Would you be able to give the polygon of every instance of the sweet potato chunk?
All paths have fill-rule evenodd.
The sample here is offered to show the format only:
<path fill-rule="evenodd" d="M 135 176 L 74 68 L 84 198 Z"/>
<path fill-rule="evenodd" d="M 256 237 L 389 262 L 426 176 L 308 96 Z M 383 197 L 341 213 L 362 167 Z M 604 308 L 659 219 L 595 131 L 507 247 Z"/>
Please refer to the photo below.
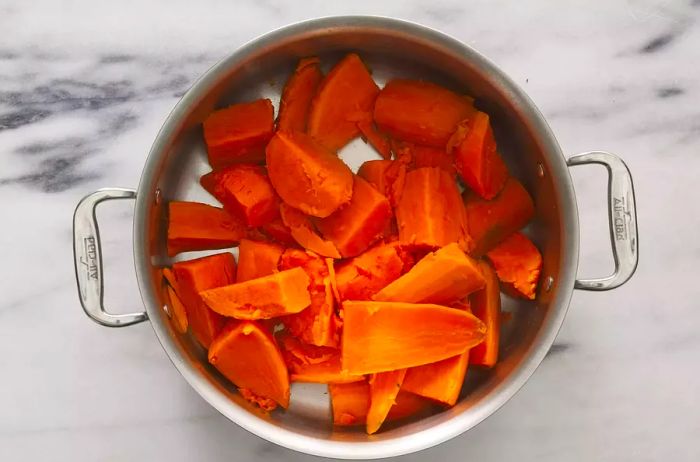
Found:
<path fill-rule="evenodd" d="M 363 374 L 401 369 L 439 361 L 462 353 L 482 341 L 485 334 L 485 326 L 481 321 L 469 313 L 438 305 L 389 302 L 347 301 L 342 304 L 344 311 L 342 345 L 342 367 L 350 373 Z"/>
<path fill-rule="evenodd" d="M 292 246 L 297 244 L 297 242 L 292 235 L 291 230 L 288 226 L 286 226 L 280 217 L 279 217 L 262 226 L 261 229 L 264 235 L 277 242 L 286 246 Z"/>
<path fill-rule="evenodd" d="M 207 147 L 210 166 L 215 169 L 220 169 L 232 164 L 243 162 L 255 163 L 264 161 L 265 157 L 264 147 L 273 135 L 274 123 L 274 110 L 270 99 L 261 99 L 254 102 L 235 104 L 224 109 L 218 110 L 209 115 L 204 122 L 204 137 Z"/>
<path fill-rule="evenodd" d="M 408 369 L 402 388 L 404 390 L 451 406 L 455 404 L 459 396 L 465 376 L 469 361 L 470 351 L 468 350 L 462 354 L 433 363 L 415 367 Z"/>
<path fill-rule="evenodd" d="M 482 112 L 478 111 L 474 115 L 459 125 L 449 144 L 454 144 L 455 163 L 460 176 L 468 186 L 482 198 L 489 200 L 496 196 L 503 186 L 508 176 L 507 167 L 496 149 L 496 144 L 489 120 L 489 116 Z"/>
<path fill-rule="evenodd" d="M 270 333 L 255 322 L 245 321 L 238 323 L 229 323 L 220 334 L 212 343 L 208 353 L 208 360 L 228 379 L 241 389 L 246 389 L 256 396 L 271 399 L 284 408 L 288 408 L 290 392 L 288 372 L 280 351 Z"/>
<path fill-rule="evenodd" d="M 527 224 L 534 214 L 534 205 L 532 199 L 521 183 L 513 178 L 509 178 L 501 191 L 494 199 L 487 201 L 479 197 L 474 193 L 464 193 L 464 200 L 468 226 L 468 233 L 475 244 L 471 254 L 475 256 L 481 256 L 509 236 Z"/>
<path fill-rule="evenodd" d="M 342 370 L 339 350 L 333 348 L 316 346 L 303 343 L 296 338 L 289 335 L 280 336 L 283 355 L 289 371 L 292 382 L 331 383 L 347 383 L 365 380 L 363 375 L 352 375 Z"/>
<path fill-rule="evenodd" d="M 170 310 L 170 315 L 176 331 L 183 334 L 188 330 L 188 323 L 186 311 L 184 304 L 182 302 L 172 286 L 168 285 L 167 288 L 167 300 L 169 300 L 168 306 Z"/>
<path fill-rule="evenodd" d="M 243 282 L 272 274 L 277 271 L 280 258 L 285 249 L 280 245 L 268 242 L 254 241 L 246 239 L 241 239 L 239 246 L 239 251 L 237 277 L 237 282 Z"/>
<path fill-rule="evenodd" d="M 501 310 L 499 286 L 498 278 L 495 272 L 486 261 L 480 261 L 479 266 L 486 281 L 485 287 L 481 290 L 473 294 L 471 298 L 471 307 L 472 313 L 484 323 L 487 329 L 484 341 L 470 350 L 470 356 L 469 360 L 470 364 L 474 364 L 492 367 L 497 363 L 499 348 L 500 326 Z"/>
<path fill-rule="evenodd" d="M 459 123 L 475 111 L 470 98 L 459 95 L 440 86 L 431 83 L 413 80 L 396 79 L 387 83 L 377 97 L 374 108 L 374 119 L 380 129 L 395 138 L 420 144 L 444 149 L 450 137 Z"/>
<path fill-rule="evenodd" d="M 307 120 L 311 102 L 323 77 L 322 73 L 319 66 L 319 59 L 315 57 L 301 59 L 298 64 L 294 72 L 290 77 L 285 86 L 281 98 L 278 119 L 278 129 L 290 131 L 305 131 L 307 127 Z"/>
<path fill-rule="evenodd" d="M 374 301 L 398 301 L 412 303 L 449 303 L 463 298 L 475 291 L 484 287 L 485 281 L 477 262 L 463 252 L 456 243 L 452 243 L 426 256 L 419 261 L 406 273 L 389 284 L 373 296 Z"/>
<path fill-rule="evenodd" d="M 527 299 L 534 299 L 542 264 L 542 257 L 536 246 L 522 233 L 516 232 L 488 252 L 487 256 L 493 265 L 501 282 L 515 293 Z"/>
<path fill-rule="evenodd" d="M 235 283 L 236 267 L 235 259 L 231 253 L 226 252 L 192 260 L 174 263 L 172 267 L 172 272 L 177 282 L 176 289 L 181 300 L 185 307 L 189 325 L 195 337 L 205 348 L 209 348 L 212 341 L 223 327 L 223 318 L 217 313 L 211 310 L 203 301 L 199 295 L 200 291 Z"/>
<path fill-rule="evenodd" d="M 447 150 L 433 147 L 417 145 L 413 147 L 412 158 L 413 162 L 412 165 L 412 169 L 424 167 L 438 167 L 449 173 L 452 178 L 456 178 L 456 173 L 454 156 L 446 151 Z"/>
<path fill-rule="evenodd" d="M 391 146 L 388 137 L 379 131 L 371 120 L 365 120 L 357 123 L 363 139 L 367 142 L 381 155 L 383 159 L 391 159 Z"/>
<path fill-rule="evenodd" d="M 222 203 L 225 210 L 244 221 L 248 226 L 253 227 L 264 225 L 279 216 L 279 200 L 271 184 L 264 168 L 258 165 L 238 164 L 219 171 L 214 171 L 202 176 L 200 181 L 202 186 Z"/>
<path fill-rule="evenodd" d="M 471 245 L 467 232 L 467 222 L 464 207 L 455 182 L 448 173 L 438 167 L 420 168 L 407 173 L 404 188 L 397 206 L 396 212 L 399 234 L 399 239 L 402 243 L 430 248 L 441 247 L 453 242 L 459 243 L 462 248 L 469 249 Z"/>
<path fill-rule="evenodd" d="M 320 255 L 333 258 L 341 258 L 340 254 L 333 242 L 325 240 L 317 234 L 310 219 L 300 211 L 282 203 L 280 208 L 283 224 L 289 228 L 291 235 L 299 245 L 306 249 L 314 252 Z"/>
<path fill-rule="evenodd" d="M 200 291 L 200 294 L 205 303 L 213 310 L 221 315 L 247 320 L 268 319 L 288 314 L 297 313 L 309 306 L 311 300 L 307 288 L 310 281 L 303 269 L 295 268 L 258 278 L 209 290 Z"/>
<path fill-rule="evenodd" d="M 388 200 L 361 177 L 355 175 L 352 198 L 348 205 L 341 208 L 328 217 L 318 220 L 317 225 L 324 238 L 333 242 L 344 258 L 356 256 L 366 250 L 370 245 L 383 237 L 383 232 L 389 223 L 392 213 Z"/>
<path fill-rule="evenodd" d="M 383 160 L 371 160 L 363 163 L 358 170 L 358 175 L 368 182 L 389 200 L 392 207 L 396 207 L 404 187 L 407 168 L 405 164 L 399 161 Z"/>
<path fill-rule="evenodd" d="M 270 179 L 276 191 L 285 203 L 311 216 L 322 217 L 328 216 L 341 206 L 349 202 L 352 195 L 353 176 L 351 170 L 331 151 L 325 148 L 309 136 L 300 132 L 292 132 L 278 131 L 267 146 L 267 166 Z"/>
<path fill-rule="evenodd" d="M 336 271 L 336 281 L 340 300 L 370 300 L 372 296 L 400 276 L 404 270 L 404 262 L 400 256 L 397 245 L 380 243 L 358 256 L 349 261 L 342 264 Z"/>
<path fill-rule="evenodd" d="M 201 250 L 215 250 L 234 246 L 246 235 L 245 225 L 222 209 L 207 204 L 192 202 L 171 201 L 168 205 L 169 212 L 167 238 L 168 255 L 173 256 L 181 252 Z"/>
<path fill-rule="evenodd" d="M 396 370 L 372 374 L 369 380 L 370 390 L 370 406 L 367 415 L 366 431 L 369 435 L 377 432 L 387 416 L 391 408 L 400 389 L 406 374 L 406 369 Z"/>
<path fill-rule="evenodd" d="M 372 108 L 379 90 L 361 59 L 357 54 L 351 53 L 344 57 L 328 74 L 321 83 L 317 93 L 312 100 L 308 123 L 308 133 L 328 148 L 334 151 L 338 150 L 359 134 L 358 121 L 371 120 Z"/>

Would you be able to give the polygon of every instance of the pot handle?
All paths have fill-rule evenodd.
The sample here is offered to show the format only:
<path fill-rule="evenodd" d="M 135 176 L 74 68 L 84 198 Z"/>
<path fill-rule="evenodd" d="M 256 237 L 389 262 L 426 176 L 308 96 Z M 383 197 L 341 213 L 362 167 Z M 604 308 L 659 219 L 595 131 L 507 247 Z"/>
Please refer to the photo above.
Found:
<path fill-rule="evenodd" d="M 85 313 L 93 320 L 102 325 L 110 327 L 122 327 L 148 320 L 147 312 L 143 312 L 124 314 L 113 314 L 106 311 L 103 304 L 103 273 L 101 247 L 98 224 L 95 212 L 97 205 L 104 201 L 119 199 L 136 199 L 136 190 L 117 188 L 106 188 L 95 191 L 83 198 L 78 204 L 74 212 L 73 227 L 73 243 L 75 271 L 80 301 Z"/>
<path fill-rule="evenodd" d="M 593 164 L 599 164 L 605 166 L 608 172 L 608 204 L 610 235 L 615 266 L 614 274 L 601 278 L 575 280 L 575 289 L 602 291 L 613 289 L 627 282 L 636 270 L 638 262 L 638 235 L 634 191 L 632 177 L 627 165 L 616 155 L 601 151 L 592 151 L 569 158 L 566 163 L 570 166 Z"/>

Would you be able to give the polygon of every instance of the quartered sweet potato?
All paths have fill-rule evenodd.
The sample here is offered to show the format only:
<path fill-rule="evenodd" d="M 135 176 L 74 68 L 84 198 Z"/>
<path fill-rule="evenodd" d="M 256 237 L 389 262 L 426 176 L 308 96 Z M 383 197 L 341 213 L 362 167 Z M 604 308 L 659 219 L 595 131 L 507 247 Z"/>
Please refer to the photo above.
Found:
<path fill-rule="evenodd" d="M 296 313 L 308 307 L 311 301 L 307 288 L 310 281 L 305 272 L 299 268 L 294 268 L 243 282 L 213 289 L 200 291 L 200 295 L 206 304 L 213 310 L 221 315 L 247 320 L 268 319 L 284 315 Z"/>
<path fill-rule="evenodd" d="M 192 202 L 171 201 L 168 205 L 169 216 L 168 221 L 167 239 L 168 255 L 173 256 L 181 252 L 190 251 L 220 249 L 235 246 L 246 233 L 245 224 L 222 209 L 207 204 Z"/>
<path fill-rule="evenodd" d="M 342 370 L 341 366 L 340 351 L 333 348 L 316 346 L 303 343 L 291 335 L 279 335 L 284 358 L 290 372 L 291 382 L 329 383 L 347 383 L 365 380 L 364 376 L 350 374 Z"/>
<path fill-rule="evenodd" d="M 456 178 L 455 158 L 452 154 L 443 149 L 427 146 L 415 145 L 412 150 L 412 168 L 431 167 L 438 167 L 450 174 L 453 179 Z"/>
<path fill-rule="evenodd" d="M 270 99 L 261 99 L 253 102 L 236 104 L 213 112 L 204 122 L 204 137 L 207 147 L 210 166 L 215 169 L 219 169 L 235 163 L 245 162 L 252 163 L 262 162 L 265 158 L 265 146 L 273 134 L 274 126 L 274 110 Z"/>
<path fill-rule="evenodd" d="M 366 67 L 358 55 L 351 53 L 344 57 L 328 74 L 321 83 L 315 96 L 312 101 L 309 116 L 307 132 L 322 144 L 334 151 L 338 150 L 359 134 L 358 121 L 371 120 L 373 105 L 379 90 Z"/>
<path fill-rule="evenodd" d="M 186 309 L 189 326 L 196 339 L 207 349 L 223 326 L 223 318 L 217 313 L 211 310 L 203 301 L 199 295 L 200 291 L 228 285 L 235 282 L 236 272 L 236 265 L 234 257 L 231 253 L 226 252 L 192 260 L 174 263 L 172 267 L 172 273 L 177 281 L 176 286 L 178 294 Z"/>
<path fill-rule="evenodd" d="M 280 351 L 270 333 L 255 322 L 245 321 L 238 323 L 229 323 L 220 334 L 212 343 L 208 353 L 208 359 L 222 374 L 239 388 L 248 390 L 257 397 L 272 399 L 282 407 L 287 408 L 289 404 L 290 390 L 288 372 Z"/>
<path fill-rule="evenodd" d="M 390 205 L 385 196 L 381 194 L 366 181 L 358 176 L 354 176 L 353 193 L 351 201 L 327 217 L 317 221 L 317 226 L 324 237 L 334 243 L 336 247 L 344 258 L 356 256 L 363 252 L 372 244 L 383 237 L 383 232 L 389 223 L 392 213 Z"/>
<path fill-rule="evenodd" d="M 372 296 L 400 276 L 404 271 L 405 263 L 401 256 L 398 245 L 380 243 L 358 256 L 340 265 L 336 272 L 336 281 L 340 300 L 370 300 Z"/>
<path fill-rule="evenodd" d="M 390 159 L 392 154 L 391 149 L 391 145 L 388 137 L 379 131 L 371 120 L 363 120 L 357 124 L 363 138 L 367 142 L 381 155 L 383 159 Z"/>
<path fill-rule="evenodd" d="M 404 390 L 433 400 L 451 406 L 455 404 L 459 396 L 469 362 L 470 350 L 463 353 L 437 362 L 408 369 L 402 388 Z"/>
<path fill-rule="evenodd" d="M 398 301 L 412 303 L 449 303 L 462 299 L 471 293 L 484 287 L 485 281 L 477 262 L 463 252 L 457 243 L 452 243 L 426 256 L 416 263 L 409 271 L 389 284 L 373 296 L 374 301 Z"/>
<path fill-rule="evenodd" d="M 239 251 L 237 275 L 237 282 L 243 282 L 272 274 L 278 270 L 278 264 L 285 247 L 269 242 L 254 241 L 246 239 L 241 239 L 239 246 Z"/>
<path fill-rule="evenodd" d="M 386 418 L 392 406 L 404 380 L 406 373 L 406 369 L 396 370 L 372 374 L 369 380 L 370 390 L 370 406 L 367 414 L 366 431 L 369 435 L 377 432 Z"/>
<path fill-rule="evenodd" d="M 267 146 L 267 166 L 270 179 L 276 191 L 285 203 L 311 216 L 320 217 L 328 216 L 341 206 L 349 202 L 352 195 L 353 176 L 351 170 L 331 151 L 324 147 L 308 135 L 298 132 L 278 131 Z"/>
<path fill-rule="evenodd" d="M 249 227 L 257 227 L 267 223 L 279 216 L 279 199 L 272 186 L 265 170 L 262 166 L 246 164 L 239 164 L 220 170 L 211 172 L 201 177 L 201 185 L 222 203 L 225 210 L 244 221 Z"/>
<path fill-rule="evenodd" d="M 374 108 L 374 119 L 380 129 L 397 139 L 403 140 L 444 149 L 450 137 L 455 130 L 459 122 L 470 116 L 474 111 L 471 98 L 459 95 L 443 87 L 427 82 L 412 80 L 397 79 L 388 82 L 378 95 Z"/>
<path fill-rule="evenodd" d="M 516 232 L 488 252 L 487 256 L 493 265 L 500 281 L 509 291 L 527 299 L 534 299 L 542 264 L 542 257 L 536 246 L 522 233 Z"/>
<path fill-rule="evenodd" d="M 325 240 L 318 234 L 314 228 L 312 221 L 304 213 L 285 204 L 281 204 L 280 210 L 283 224 L 290 230 L 291 235 L 298 244 L 304 248 L 323 256 L 334 258 L 341 258 L 341 254 L 333 242 Z"/>
<path fill-rule="evenodd" d="M 484 323 L 487 329 L 484 341 L 470 350 L 469 363 L 483 366 L 492 367 L 497 363 L 499 348 L 500 326 L 501 311 L 499 283 L 496 273 L 486 261 L 480 261 L 479 266 L 486 282 L 485 287 L 481 290 L 474 293 L 471 297 L 471 307 L 472 313 Z"/>
<path fill-rule="evenodd" d="M 315 57 L 301 59 L 298 64 L 294 72 L 290 77 L 285 86 L 281 96 L 278 120 L 278 130 L 285 130 L 306 131 L 308 116 L 311 102 L 323 77 L 322 73 L 319 66 L 319 59 Z"/>
<path fill-rule="evenodd" d="M 475 256 L 481 256 L 509 236 L 527 224 L 534 214 L 534 205 L 532 199 L 520 182 L 513 178 L 508 178 L 501 192 L 493 199 L 488 202 L 472 192 L 464 193 L 464 201 L 468 226 L 468 232 L 474 244 L 471 254 Z"/>
<path fill-rule="evenodd" d="M 367 301 L 345 301 L 343 305 L 342 367 L 352 374 L 364 374 L 401 369 L 439 361 L 462 353 L 482 341 L 485 334 L 485 325 L 470 313 L 438 305 Z"/>
<path fill-rule="evenodd" d="M 170 316 L 176 331 L 180 333 L 184 333 L 187 332 L 188 324 L 187 316 L 185 307 L 183 303 L 172 286 L 168 285 L 166 289 L 167 291 L 167 297 Z"/>
<path fill-rule="evenodd" d="M 358 175 L 364 179 L 388 199 L 392 207 L 396 207 L 404 187 L 407 167 L 405 163 L 397 161 L 385 160 L 371 160 L 363 163 L 358 170 Z"/>
<path fill-rule="evenodd" d="M 469 187 L 481 197 L 488 200 L 496 196 L 503 186 L 508 176 L 508 171 L 506 165 L 497 151 L 495 139 L 491 128 L 489 116 L 483 112 L 477 111 L 474 115 L 460 124 L 450 141 L 450 145 L 454 145 L 455 164 L 458 172 L 465 183 Z"/>
<path fill-rule="evenodd" d="M 472 246 L 467 231 L 467 221 L 464 207 L 456 183 L 448 173 L 437 167 L 421 168 L 406 173 L 405 185 L 396 209 L 396 214 L 400 241 L 405 244 L 430 248 L 441 247 L 453 242 L 459 243 L 461 247 L 468 250 Z"/>

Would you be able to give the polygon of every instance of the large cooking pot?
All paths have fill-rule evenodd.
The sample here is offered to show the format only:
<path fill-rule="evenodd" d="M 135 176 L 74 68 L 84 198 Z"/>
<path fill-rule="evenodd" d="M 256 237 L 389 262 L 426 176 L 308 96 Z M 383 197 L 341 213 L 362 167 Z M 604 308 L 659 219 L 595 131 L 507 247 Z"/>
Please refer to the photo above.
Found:
<path fill-rule="evenodd" d="M 574 288 L 600 291 L 615 288 L 627 281 L 635 271 L 639 254 L 632 180 L 626 165 L 616 156 L 603 152 L 592 152 L 565 159 L 545 120 L 526 94 L 488 60 L 461 42 L 425 27 L 398 20 L 374 17 L 335 17 L 307 21 L 274 31 L 250 42 L 211 68 L 183 97 L 166 120 L 149 153 L 137 191 L 113 188 L 99 190 L 81 200 L 74 215 L 74 258 L 81 305 L 89 317 L 104 326 L 123 327 L 149 319 L 167 355 L 191 386 L 218 411 L 250 432 L 285 447 L 315 455 L 343 458 L 377 458 L 399 455 L 430 447 L 470 429 L 495 411 L 517 392 L 544 358 L 560 329 Z M 543 269 L 536 301 L 504 299 L 504 309 L 512 313 L 512 321 L 505 324 L 501 339 L 501 359 L 492 371 L 470 371 L 459 402 L 453 408 L 425 417 L 389 424 L 378 434 L 367 436 L 362 429 L 332 427 L 327 396 L 323 385 L 293 384 L 291 408 L 265 416 L 236 394 L 235 387 L 208 364 L 206 353 L 190 335 L 178 335 L 170 321 L 163 295 L 161 268 L 172 263 L 166 252 L 166 203 L 171 199 L 210 200 L 198 185 L 198 177 L 209 170 L 201 128 L 203 119 L 215 109 L 235 102 L 267 97 L 277 102 L 283 84 L 299 57 L 319 55 L 324 63 L 332 63 L 348 51 L 358 51 L 368 64 L 378 85 L 395 76 L 424 78 L 476 97 L 479 107 L 491 115 L 498 145 L 512 173 L 519 178 L 534 197 L 537 215 L 527 230 L 543 253 Z M 145 310 L 129 314 L 111 314 L 103 308 L 103 278 L 99 234 L 94 210 L 99 203 L 113 199 L 136 199 L 133 234 L 135 267 Z M 576 201 L 568 166 L 592 163 L 606 166 L 609 176 L 608 206 L 615 273 L 605 278 L 576 280 L 579 251 L 579 227 Z M 359 140 L 342 150 L 341 155 L 353 169 L 374 154 Z"/>

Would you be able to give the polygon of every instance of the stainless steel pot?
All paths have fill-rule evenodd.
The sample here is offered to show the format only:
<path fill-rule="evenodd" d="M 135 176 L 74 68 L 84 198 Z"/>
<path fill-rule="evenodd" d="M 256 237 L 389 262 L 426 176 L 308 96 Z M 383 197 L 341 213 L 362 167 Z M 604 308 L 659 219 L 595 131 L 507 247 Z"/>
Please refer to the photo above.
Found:
<path fill-rule="evenodd" d="M 404 454 L 430 447 L 464 432 L 488 417 L 516 393 L 538 366 L 552 344 L 563 321 L 573 289 L 608 290 L 627 282 L 637 268 L 638 246 L 633 187 L 629 170 L 619 158 L 606 152 L 592 152 L 565 159 L 545 120 L 526 94 L 488 60 L 469 47 L 439 32 L 407 22 L 377 17 L 335 17 L 307 21 L 277 30 L 250 42 L 214 66 L 194 84 L 172 111 L 156 138 L 145 164 L 138 190 L 101 189 L 80 201 L 74 215 L 74 256 L 80 299 L 87 316 L 104 326 L 121 327 L 149 319 L 167 355 L 193 388 L 222 414 L 249 431 L 279 445 L 310 454 L 341 458 L 378 458 Z M 209 200 L 198 184 L 199 176 L 209 170 L 201 128 L 202 120 L 214 109 L 234 102 L 264 97 L 277 101 L 283 84 L 299 57 L 318 54 L 328 64 L 350 50 L 359 52 L 371 68 L 379 85 L 392 76 L 424 78 L 475 96 L 482 109 L 491 114 L 498 144 L 512 172 L 523 182 L 535 199 L 536 217 L 528 231 L 543 252 L 543 274 L 535 302 L 504 299 L 504 309 L 513 313 L 513 320 L 503 327 L 500 362 L 492 371 L 470 371 L 458 405 L 433 415 L 396 423 L 369 437 L 360 429 L 333 428 L 323 386 L 294 384 L 291 409 L 266 416 L 253 409 L 217 371 L 208 364 L 205 351 L 188 335 L 176 334 L 165 308 L 160 267 L 170 264 L 165 245 L 165 205 L 169 199 Z M 134 248 L 136 275 L 146 310 L 128 314 L 112 314 L 104 309 L 101 251 L 95 208 L 101 202 L 114 199 L 135 199 Z M 568 166 L 591 163 L 605 165 L 609 174 L 608 206 L 615 273 L 605 278 L 576 280 L 579 249 L 579 228 L 577 207 Z M 340 153 L 353 168 L 372 155 L 360 140 Z"/>

